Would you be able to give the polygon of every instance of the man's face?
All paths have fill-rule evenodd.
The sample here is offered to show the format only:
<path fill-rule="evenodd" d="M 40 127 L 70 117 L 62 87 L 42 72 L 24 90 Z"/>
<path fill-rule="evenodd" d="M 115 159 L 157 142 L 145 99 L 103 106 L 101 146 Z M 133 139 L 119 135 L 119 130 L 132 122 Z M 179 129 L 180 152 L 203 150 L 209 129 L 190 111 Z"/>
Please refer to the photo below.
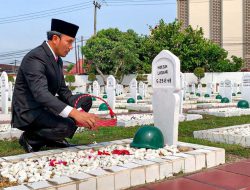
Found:
<path fill-rule="evenodd" d="M 56 55 L 61 57 L 65 57 L 73 47 L 73 44 L 75 39 L 69 36 L 62 34 L 61 37 L 54 35 L 53 37 L 53 41 L 55 45 L 55 53 Z"/>

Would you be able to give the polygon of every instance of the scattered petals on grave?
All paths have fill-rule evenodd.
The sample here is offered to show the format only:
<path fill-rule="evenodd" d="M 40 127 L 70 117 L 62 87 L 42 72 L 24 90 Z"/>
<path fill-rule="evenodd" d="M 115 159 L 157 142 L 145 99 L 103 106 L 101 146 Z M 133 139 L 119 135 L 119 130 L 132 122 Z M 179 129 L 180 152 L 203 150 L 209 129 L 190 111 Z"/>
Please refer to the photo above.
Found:
<path fill-rule="evenodd" d="M 85 172 L 96 169 L 100 167 L 103 168 L 110 167 L 116 165 L 121 165 L 126 163 L 131 162 L 136 159 L 140 160 L 157 158 L 172 155 L 180 151 L 174 146 L 166 146 L 163 148 L 157 150 L 141 148 L 139 149 L 132 148 L 128 145 L 112 145 L 105 147 L 98 149 L 100 150 L 91 149 L 83 150 L 76 152 L 65 152 L 58 154 L 23 160 L 16 163 L 12 162 L 4 162 L 0 163 L 0 171 L 1 177 L 5 178 L 9 180 L 9 182 L 16 182 L 20 184 L 27 182 L 34 182 L 51 179 L 51 178 L 63 176 L 68 176 L 74 174 L 74 173 Z"/>

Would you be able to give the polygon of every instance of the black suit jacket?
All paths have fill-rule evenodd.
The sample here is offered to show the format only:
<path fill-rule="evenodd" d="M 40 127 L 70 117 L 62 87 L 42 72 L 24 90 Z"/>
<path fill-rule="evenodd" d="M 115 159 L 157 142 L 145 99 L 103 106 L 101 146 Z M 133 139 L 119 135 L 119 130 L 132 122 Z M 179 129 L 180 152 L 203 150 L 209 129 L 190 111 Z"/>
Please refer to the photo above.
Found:
<path fill-rule="evenodd" d="M 13 127 L 21 129 L 30 124 L 36 119 L 43 110 L 49 110 L 57 115 L 61 113 L 64 108 L 68 105 L 73 106 L 72 94 L 66 85 L 63 74 L 63 63 L 61 57 L 56 63 L 54 56 L 45 41 L 43 44 L 32 50 L 23 58 L 22 62 L 17 75 L 13 96 L 12 109 L 12 123 Z M 54 95 L 59 94 L 59 99 Z"/>

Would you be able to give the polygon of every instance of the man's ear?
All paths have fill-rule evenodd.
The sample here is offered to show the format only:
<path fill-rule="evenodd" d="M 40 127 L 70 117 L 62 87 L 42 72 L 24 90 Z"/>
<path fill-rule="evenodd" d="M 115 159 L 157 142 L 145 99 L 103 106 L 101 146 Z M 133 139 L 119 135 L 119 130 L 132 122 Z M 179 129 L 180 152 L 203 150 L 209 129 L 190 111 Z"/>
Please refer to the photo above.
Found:
<path fill-rule="evenodd" d="M 57 35 L 53 35 L 52 37 L 52 41 L 57 41 L 61 38 Z"/>

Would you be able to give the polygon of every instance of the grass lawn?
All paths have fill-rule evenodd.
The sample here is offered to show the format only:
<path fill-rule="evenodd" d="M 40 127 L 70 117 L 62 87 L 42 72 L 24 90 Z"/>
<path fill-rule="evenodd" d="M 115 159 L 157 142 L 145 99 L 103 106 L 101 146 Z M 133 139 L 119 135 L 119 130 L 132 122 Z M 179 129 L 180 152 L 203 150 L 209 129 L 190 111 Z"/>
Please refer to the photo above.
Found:
<path fill-rule="evenodd" d="M 205 140 L 195 139 L 193 137 L 193 131 L 222 127 L 236 125 L 250 123 L 250 116 L 245 116 L 225 118 L 204 115 L 204 119 L 200 120 L 192 121 L 181 122 L 179 126 L 179 141 L 205 145 L 224 148 L 227 154 L 234 155 L 247 158 L 250 158 L 250 148 L 244 148 L 238 145 L 230 145 L 222 143 L 213 143 Z M 102 142 L 120 139 L 129 138 L 133 137 L 136 131 L 140 127 L 139 127 L 122 128 L 124 127 L 106 128 L 102 128 L 97 131 L 86 131 L 80 134 L 76 134 L 70 142 L 80 144 L 87 144 L 95 142 Z M 23 149 L 19 145 L 17 139 L 12 141 L 0 141 L 0 157 L 4 156 L 13 155 L 24 153 Z"/>

